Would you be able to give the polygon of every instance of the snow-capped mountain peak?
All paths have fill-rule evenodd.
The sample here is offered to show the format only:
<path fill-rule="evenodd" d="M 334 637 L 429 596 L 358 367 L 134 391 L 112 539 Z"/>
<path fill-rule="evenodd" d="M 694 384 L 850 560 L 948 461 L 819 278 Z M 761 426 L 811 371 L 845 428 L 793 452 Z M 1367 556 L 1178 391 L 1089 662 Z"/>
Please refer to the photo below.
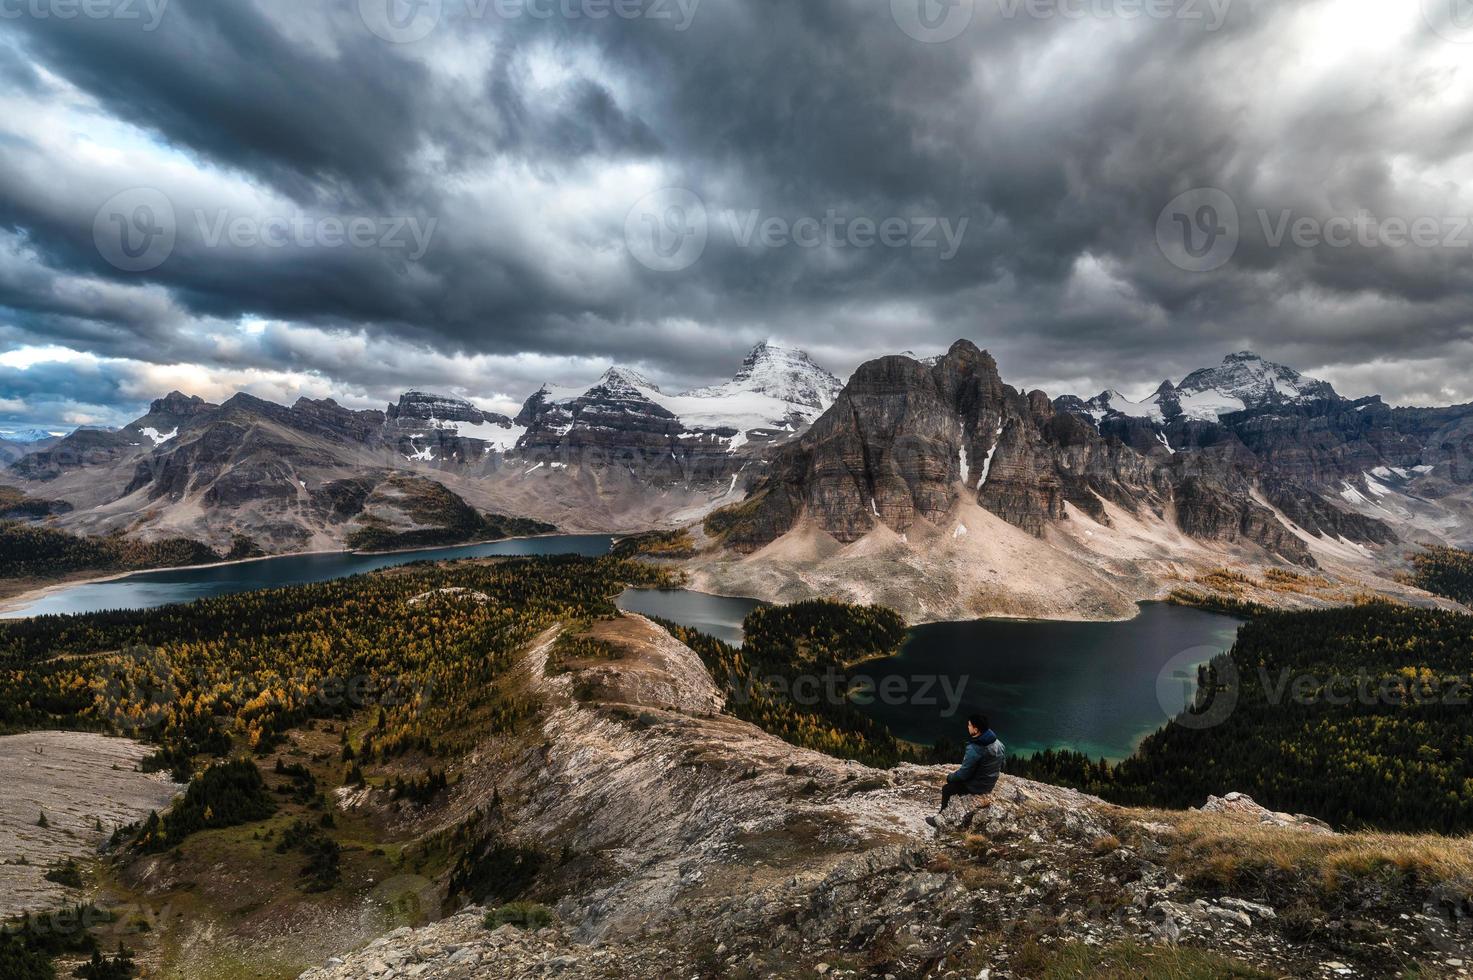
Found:
<path fill-rule="evenodd" d="M 725 398 L 740 393 L 753 393 L 765 395 L 791 405 L 824 411 L 831 405 L 843 388 L 842 382 L 815 362 L 806 352 L 765 342 L 757 345 L 746 357 L 741 368 L 732 380 L 721 385 L 698 389 L 685 393 L 685 397 L 710 398 Z"/>
<path fill-rule="evenodd" d="M 626 367 L 616 365 L 608 369 L 595 387 L 603 387 L 617 390 L 630 389 L 639 392 L 652 392 L 658 394 L 660 391 L 659 386 L 637 371 Z"/>
<path fill-rule="evenodd" d="M 728 451 L 734 451 L 754 438 L 783 439 L 802 431 L 833 404 L 844 385 L 816 363 L 804 352 L 764 342 L 753 349 L 730 382 L 671 395 L 639 372 L 626 367 L 613 366 L 589 389 L 545 385 L 529 399 L 517 421 L 562 437 L 578 426 L 614 428 L 623 420 L 650 428 L 674 420 L 684 436 L 714 436 L 724 440 Z"/>
<path fill-rule="evenodd" d="M 1108 389 L 1085 403 L 1086 409 L 1097 421 L 1112 415 L 1120 415 L 1138 418 L 1146 418 L 1155 421 L 1164 421 L 1165 415 L 1159 400 L 1159 394 L 1142 402 L 1132 402 L 1115 389 Z"/>
<path fill-rule="evenodd" d="M 441 435 L 480 440 L 496 451 L 507 452 L 513 449 L 525 430 L 504 416 L 483 411 L 469 401 L 416 390 L 404 394 L 397 405 L 390 405 L 386 417 L 386 428 L 398 432 L 413 452 L 404 454 L 410 459 L 431 460 L 438 458 L 431 444 Z"/>
<path fill-rule="evenodd" d="M 1336 399 L 1340 397 L 1329 383 L 1305 376 L 1286 366 L 1268 361 L 1250 350 L 1227 355 L 1219 367 L 1195 370 L 1177 386 L 1165 380 L 1152 396 L 1140 402 L 1132 402 L 1112 388 L 1085 402 L 1086 410 L 1098 421 L 1111 416 L 1127 416 L 1160 422 L 1180 418 L 1216 422 L 1225 414 L 1270 406 Z"/>
<path fill-rule="evenodd" d="M 32 444 L 66 436 L 64 431 L 53 432 L 39 429 L 29 429 L 2 434 L 0 437 L 10 442 L 22 444 Z"/>
<path fill-rule="evenodd" d="M 444 396 L 418 390 L 412 390 L 402 395 L 398 404 L 390 406 L 388 413 L 389 419 L 402 418 L 409 420 L 417 420 L 447 422 L 466 421 L 479 421 L 483 413 L 472 403 L 466 400 Z"/>
<path fill-rule="evenodd" d="M 1183 401 L 1182 408 L 1188 414 L 1194 414 L 1188 408 L 1188 401 L 1212 402 L 1214 397 L 1229 410 L 1255 409 L 1270 405 L 1289 404 L 1306 401 L 1333 400 L 1340 398 L 1331 385 L 1320 380 L 1306 377 L 1289 367 L 1268 361 L 1251 351 L 1244 351 L 1226 356 L 1219 367 L 1197 370 L 1183 380 L 1177 390 Z"/>
<path fill-rule="evenodd" d="M 719 385 L 696 389 L 677 396 L 666 396 L 660 403 L 679 417 L 692 430 L 734 430 L 742 434 L 758 429 L 796 431 L 809 425 L 831 406 L 844 385 L 829 372 L 814 362 L 806 352 L 763 341 L 751 351 L 732 380 Z"/>

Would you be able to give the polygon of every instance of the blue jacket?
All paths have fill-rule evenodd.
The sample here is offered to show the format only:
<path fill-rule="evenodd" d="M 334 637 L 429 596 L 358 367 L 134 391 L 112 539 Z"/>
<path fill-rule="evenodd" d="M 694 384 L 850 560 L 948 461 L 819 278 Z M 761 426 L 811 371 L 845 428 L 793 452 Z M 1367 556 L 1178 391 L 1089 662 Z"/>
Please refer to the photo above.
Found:
<path fill-rule="evenodd" d="M 978 736 L 970 738 L 962 765 L 947 778 L 949 782 L 960 785 L 972 794 L 987 794 L 994 788 L 1005 765 L 1006 757 L 1005 747 L 993 731 L 989 730 Z"/>

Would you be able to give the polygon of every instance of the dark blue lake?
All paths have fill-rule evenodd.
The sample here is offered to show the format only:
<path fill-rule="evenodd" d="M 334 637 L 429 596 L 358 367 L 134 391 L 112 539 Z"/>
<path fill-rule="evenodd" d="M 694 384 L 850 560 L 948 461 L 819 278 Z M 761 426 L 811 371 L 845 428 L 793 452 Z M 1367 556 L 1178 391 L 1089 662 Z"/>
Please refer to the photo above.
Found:
<path fill-rule="evenodd" d="M 1091 623 L 989 619 L 917 626 L 896 656 L 863 664 L 847 671 L 837 688 L 861 691 L 852 701 L 866 714 L 885 723 L 900 738 L 929 745 L 944 737 L 961 743 L 968 713 L 986 713 L 1012 752 L 1029 753 L 1050 747 L 1071 749 L 1114 760 L 1129 756 L 1142 738 L 1158 728 L 1189 703 L 1195 690 L 1195 668 L 1233 645 L 1240 619 L 1163 603 L 1143 603 L 1138 617 L 1122 622 Z M 735 644 L 741 642 L 741 620 L 760 602 L 681 591 L 630 590 L 619 599 L 621 608 L 679 622 Z M 828 680 L 820 678 L 815 694 L 827 697 Z"/>
<path fill-rule="evenodd" d="M 327 553 L 283 556 L 223 565 L 142 572 L 107 581 L 63 587 L 4 613 L 4 619 L 49 614 L 77 614 L 111 609 L 148 608 L 238 592 L 321 582 L 417 561 L 507 556 L 571 554 L 590 556 L 607 554 L 614 539 L 608 535 L 556 535 L 386 554 Z"/>
<path fill-rule="evenodd" d="M 852 672 L 875 678 L 877 686 L 887 677 L 903 679 L 910 697 L 887 700 L 878 696 L 861 710 L 886 724 L 901 738 L 931 745 L 943 735 L 960 744 L 965 738 L 964 719 L 973 711 L 984 713 L 1012 752 L 1029 753 L 1049 747 L 1068 748 L 1114 761 L 1130 755 L 1142 738 L 1163 725 L 1189 703 L 1195 690 L 1195 667 L 1233 646 L 1240 619 L 1165 603 L 1143 603 L 1138 616 L 1128 621 L 1099 623 L 1003 620 L 981 620 L 916 626 L 897 656 L 864 664 Z M 938 705 L 915 703 L 926 683 L 931 685 L 927 700 L 940 699 Z"/>
<path fill-rule="evenodd" d="M 863 711 L 886 724 L 901 738 L 930 745 L 943 736 L 959 741 L 965 716 L 972 711 L 987 713 L 1012 752 L 1030 752 L 1048 747 L 1072 749 L 1115 760 L 1130 755 L 1141 738 L 1162 725 L 1190 700 L 1194 667 L 1231 646 L 1240 620 L 1222 615 L 1159 603 L 1144 603 L 1134 620 L 1111 623 L 985 620 L 916 626 L 898 655 L 852 668 L 845 679 L 874 694 L 855 701 Z M 148 608 L 234 592 L 320 582 L 410 562 L 497 556 L 572 554 L 595 556 L 607 553 L 613 540 L 607 535 L 541 537 L 380 555 L 341 553 L 287 556 L 227 565 L 137 573 L 110 581 L 61 587 L 3 615 L 8 618 L 54 613 L 72 614 L 122 608 Z M 622 609 L 676 621 L 737 645 L 742 641 L 742 620 L 760 602 L 679 590 L 627 590 L 618 600 Z"/>

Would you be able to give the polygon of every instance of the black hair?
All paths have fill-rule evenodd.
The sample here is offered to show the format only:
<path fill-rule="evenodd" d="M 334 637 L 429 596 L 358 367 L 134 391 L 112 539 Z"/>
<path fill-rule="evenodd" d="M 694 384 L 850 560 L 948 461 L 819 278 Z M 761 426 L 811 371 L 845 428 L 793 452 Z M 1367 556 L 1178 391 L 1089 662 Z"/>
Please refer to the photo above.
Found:
<path fill-rule="evenodd" d="M 968 723 L 972 725 L 980 732 L 985 732 L 991 729 L 989 720 L 986 716 L 979 713 L 973 713 L 967 719 Z"/>

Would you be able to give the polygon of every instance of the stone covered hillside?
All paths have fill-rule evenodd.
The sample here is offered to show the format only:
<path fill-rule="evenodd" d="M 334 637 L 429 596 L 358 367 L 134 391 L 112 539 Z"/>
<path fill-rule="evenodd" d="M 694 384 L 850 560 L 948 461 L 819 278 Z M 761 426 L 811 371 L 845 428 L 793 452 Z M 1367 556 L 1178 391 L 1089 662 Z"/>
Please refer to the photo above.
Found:
<path fill-rule="evenodd" d="M 520 665 L 524 683 L 544 700 L 538 731 L 514 741 L 486 741 L 470 761 L 446 820 L 482 813 L 523 874 L 499 873 L 498 899 L 417 930 L 401 929 L 303 974 L 304 980 L 363 978 L 888 976 L 897 977 L 1432 977 L 1469 975 L 1473 846 L 1443 838 L 1340 834 L 1231 795 L 1193 812 L 1130 811 L 1076 792 L 1004 776 L 993 805 L 964 827 L 938 837 L 926 824 L 945 770 L 910 765 L 884 772 L 799 749 L 722 713 L 721 697 L 695 654 L 646 619 L 628 616 L 593 627 L 600 656 L 583 661 L 550 657 L 556 638 L 547 633 Z"/>

